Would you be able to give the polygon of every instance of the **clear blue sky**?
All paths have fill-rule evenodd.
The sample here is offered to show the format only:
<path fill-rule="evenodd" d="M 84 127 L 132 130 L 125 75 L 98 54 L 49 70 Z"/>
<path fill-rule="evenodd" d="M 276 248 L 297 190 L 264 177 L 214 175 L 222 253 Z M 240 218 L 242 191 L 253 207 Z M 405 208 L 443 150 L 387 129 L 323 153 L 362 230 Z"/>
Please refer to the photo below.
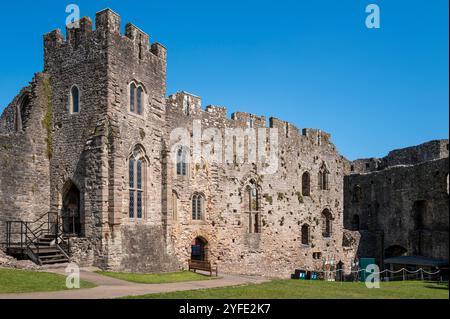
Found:
<path fill-rule="evenodd" d="M 97 11 L 109 6 L 122 16 L 122 29 L 126 22 L 131 22 L 150 34 L 151 41 L 159 41 L 168 48 L 168 95 L 181 89 L 202 96 L 204 105 L 213 104 L 226 106 L 229 112 L 244 111 L 289 120 L 300 128 L 309 127 L 322 129 L 330 133 L 340 152 L 349 159 L 386 155 L 389 150 L 421 143 L 432 139 L 449 138 L 449 86 L 448 0 L 416 1 L 412 0 L 326 1 L 245 1 L 241 0 L 211 1 L 196 0 L 186 1 L 99 1 L 83 0 L 79 1 L 6 1 L 1 4 L 0 19 L 1 41 L 0 62 L 0 112 L 21 89 L 30 81 L 34 73 L 42 70 L 43 62 L 42 34 L 57 28 L 64 29 L 66 4 L 75 3 L 80 6 L 81 14 L 93 17 Z M 365 6 L 370 3 L 379 4 L 381 11 L 381 29 L 366 29 L 365 24 Z"/>

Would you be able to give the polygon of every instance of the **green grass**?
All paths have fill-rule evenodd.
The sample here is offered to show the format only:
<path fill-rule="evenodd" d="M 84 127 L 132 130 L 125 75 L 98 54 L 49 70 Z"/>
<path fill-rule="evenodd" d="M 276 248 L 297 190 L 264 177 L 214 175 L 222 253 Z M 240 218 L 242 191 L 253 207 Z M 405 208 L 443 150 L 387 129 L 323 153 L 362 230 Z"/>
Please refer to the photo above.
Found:
<path fill-rule="evenodd" d="M 440 284 L 428 282 L 413 281 L 401 282 L 382 282 L 379 289 L 367 289 L 364 283 L 312 281 L 288 280 L 275 280 L 268 283 L 219 288 L 196 290 L 174 292 L 170 293 L 152 294 L 140 296 L 130 296 L 125 298 L 134 299 L 448 299 L 449 295 L 448 284 Z"/>
<path fill-rule="evenodd" d="M 199 274 L 187 271 L 168 273 L 146 274 L 133 273 L 115 272 L 111 272 L 97 271 L 96 273 L 103 275 L 112 277 L 118 279 L 136 283 L 152 284 L 169 283 L 184 282 L 191 281 L 210 280 L 218 277 L 208 277 L 204 275 Z"/>
<path fill-rule="evenodd" d="M 15 293 L 38 292 L 45 292 L 52 291 L 67 290 L 66 283 L 66 276 L 44 272 L 29 271 L 12 269 L 0 269 L 0 293 Z M 96 286 L 92 283 L 81 280 L 80 283 L 80 288 L 91 288 Z"/>

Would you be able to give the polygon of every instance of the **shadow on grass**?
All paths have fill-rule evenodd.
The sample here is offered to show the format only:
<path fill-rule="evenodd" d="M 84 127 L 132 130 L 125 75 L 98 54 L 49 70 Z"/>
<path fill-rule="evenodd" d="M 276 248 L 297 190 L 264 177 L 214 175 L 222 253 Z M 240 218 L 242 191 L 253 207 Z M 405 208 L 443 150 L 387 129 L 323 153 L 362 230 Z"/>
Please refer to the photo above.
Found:
<path fill-rule="evenodd" d="M 434 286 L 428 285 L 424 287 L 426 288 L 434 289 L 445 290 L 449 290 L 449 288 L 448 283 L 447 285 L 437 286 L 436 285 Z"/>

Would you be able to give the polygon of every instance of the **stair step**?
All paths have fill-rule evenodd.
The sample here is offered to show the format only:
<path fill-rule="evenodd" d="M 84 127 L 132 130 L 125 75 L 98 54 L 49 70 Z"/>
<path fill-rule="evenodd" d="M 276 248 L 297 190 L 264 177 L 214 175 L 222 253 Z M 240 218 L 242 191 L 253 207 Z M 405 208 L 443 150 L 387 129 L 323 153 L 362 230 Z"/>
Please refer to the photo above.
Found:
<path fill-rule="evenodd" d="M 41 260 L 41 262 L 43 265 L 48 264 L 65 263 L 69 262 L 67 258 L 60 258 L 62 259 L 46 260 Z"/>
<path fill-rule="evenodd" d="M 59 255 L 43 256 L 39 256 L 39 259 L 44 260 L 52 260 L 57 259 L 66 258 L 66 256 L 62 254 L 57 254 Z"/>
<path fill-rule="evenodd" d="M 39 249 L 35 248 L 32 249 L 33 252 L 37 254 L 55 253 L 61 253 L 61 252 L 58 248 L 54 247 L 40 247 Z"/>
<path fill-rule="evenodd" d="M 38 240 L 38 241 L 47 242 L 49 243 L 55 240 L 55 239 L 53 236 L 52 238 L 48 237 L 40 237 Z"/>

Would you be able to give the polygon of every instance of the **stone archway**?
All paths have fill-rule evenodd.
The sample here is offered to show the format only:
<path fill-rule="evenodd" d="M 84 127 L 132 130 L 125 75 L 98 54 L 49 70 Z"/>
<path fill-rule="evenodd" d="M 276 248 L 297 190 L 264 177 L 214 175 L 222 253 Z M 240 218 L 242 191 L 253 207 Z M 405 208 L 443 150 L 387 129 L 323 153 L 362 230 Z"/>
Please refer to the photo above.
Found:
<path fill-rule="evenodd" d="M 208 250 L 208 242 L 205 238 L 201 236 L 198 236 L 192 241 L 191 246 L 191 260 L 202 261 L 208 261 L 209 257 Z"/>
<path fill-rule="evenodd" d="M 77 186 L 73 183 L 69 182 L 66 189 L 67 189 L 63 196 L 62 218 L 63 230 L 66 235 L 75 236 L 82 236 L 82 229 L 81 206 L 81 199 L 80 192 Z"/>

